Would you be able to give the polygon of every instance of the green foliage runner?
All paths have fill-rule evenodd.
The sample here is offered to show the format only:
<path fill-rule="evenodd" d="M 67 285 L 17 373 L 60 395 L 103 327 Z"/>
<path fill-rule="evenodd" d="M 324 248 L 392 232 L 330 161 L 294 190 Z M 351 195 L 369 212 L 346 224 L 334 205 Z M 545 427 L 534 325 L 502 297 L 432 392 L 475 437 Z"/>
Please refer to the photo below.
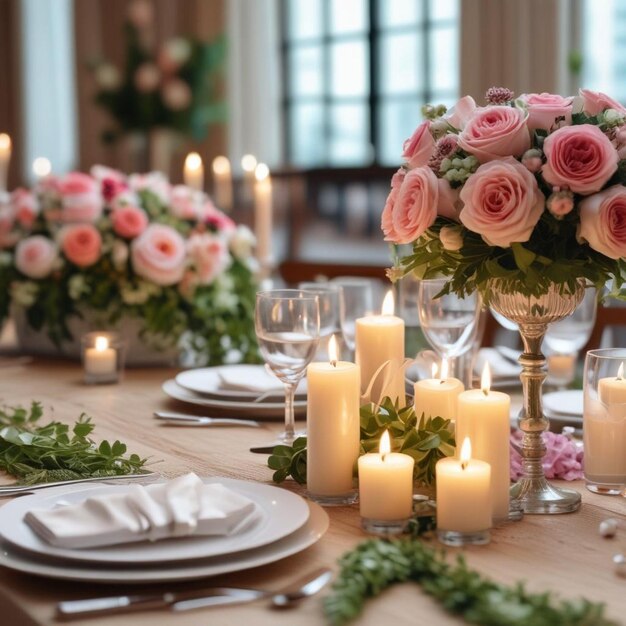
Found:
<path fill-rule="evenodd" d="M 440 417 L 426 418 L 423 414 L 419 421 L 412 406 L 398 408 L 389 398 L 385 398 L 380 405 L 372 403 L 361 406 L 360 414 L 360 455 L 377 451 L 382 434 L 387 430 L 390 436 L 392 451 L 402 452 L 415 458 L 414 479 L 419 486 L 432 487 L 435 480 L 435 467 L 438 460 L 454 454 L 455 442 L 450 421 Z M 276 446 L 268 460 L 268 466 L 275 471 L 272 479 L 279 484 L 290 476 L 300 484 L 306 484 L 307 441 L 305 436 L 294 440 L 293 446 L 283 445 Z"/>
<path fill-rule="evenodd" d="M 135 454 L 125 457 L 127 446 L 118 440 L 111 444 L 105 440 L 98 445 L 88 437 L 94 428 L 90 418 L 82 414 L 71 430 L 68 425 L 53 421 L 43 426 L 36 425 L 43 414 L 41 403 L 33 402 L 30 409 L 15 407 L 0 409 L 0 469 L 18 478 L 21 484 L 30 484 L 60 481 L 91 477 L 102 477 L 142 472 L 146 461 Z"/>
<path fill-rule="evenodd" d="M 446 611 L 464 618 L 468 622 L 484 626 L 615 626 L 619 623 L 604 617 L 604 605 L 583 599 L 570 601 L 558 599 L 551 593 L 529 593 L 522 583 L 509 586 L 496 583 L 469 568 L 461 555 L 452 564 L 446 560 L 444 551 L 432 549 L 417 539 L 386 540 L 375 539 L 363 542 L 340 559 L 340 571 L 334 583 L 332 592 L 324 601 L 324 610 L 329 623 L 335 626 L 341 626 L 354 619 L 361 613 L 365 600 L 376 596 L 393 584 L 412 581 L 418 583 L 424 591 L 440 603 Z"/>

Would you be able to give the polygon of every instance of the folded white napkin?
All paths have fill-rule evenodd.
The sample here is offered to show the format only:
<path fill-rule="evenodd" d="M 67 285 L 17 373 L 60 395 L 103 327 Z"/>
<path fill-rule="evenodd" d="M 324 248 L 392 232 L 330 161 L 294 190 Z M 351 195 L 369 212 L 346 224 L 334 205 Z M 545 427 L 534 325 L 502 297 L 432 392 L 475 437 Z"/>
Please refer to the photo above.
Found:
<path fill-rule="evenodd" d="M 204 484 L 197 475 L 191 473 L 162 484 L 147 485 L 130 485 L 124 492 L 91 497 L 79 503 L 61 506 L 51 509 L 29 511 L 24 520 L 39 536 L 52 545 L 67 548 L 91 548 L 147 540 L 155 541 L 160 539 L 193 535 L 231 535 L 249 525 L 258 515 L 255 502 L 219 483 Z"/>
<path fill-rule="evenodd" d="M 244 391 L 262 394 L 275 391 L 278 395 L 284 392 L 284 384 L 274 376 L 266 371 L 265 368 L 259 366 L 252 368 L 230 368 L 226 367 L 218 370 L 218 375 L 220 382 L 219 389 L 231 391 Z M 306 384 L 304 380 L 298 386 L 297 393 L 306 393 Z"/>
<path fill-rule="evenodd" d="M 480 377 L 485 363 L 488 362 L 494 378 L 512 378 L 520 375 L 521 371 L 521 366 L 504 357 L 496 348 L 481 348 L 477 354 L 474 366 L 474 374 Z"/>

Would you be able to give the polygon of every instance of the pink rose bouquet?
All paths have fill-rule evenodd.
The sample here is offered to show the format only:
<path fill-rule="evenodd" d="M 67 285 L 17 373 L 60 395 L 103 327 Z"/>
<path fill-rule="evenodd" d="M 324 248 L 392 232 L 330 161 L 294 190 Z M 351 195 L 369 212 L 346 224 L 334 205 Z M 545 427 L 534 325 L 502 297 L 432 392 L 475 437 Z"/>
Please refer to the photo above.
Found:
<path fill-rule="evenodd" d="M 32 190 L 18 189 L 3 198 L 0 209 L 0 325 L 10 313 L 24 307 L 27 321 L 37 320 L 37 330 L 44 329 L 57 345 L 71 338 L 67 325 L 72 316 L 85 317 L 85 311 L 95 310 L 113 325 L 124 316 L 136 317 L 142 325 L 141 338 L 150 345 L 165 348 L 178 344 L 184 335 L 186 345 L 193 345 L 200 363 L 221 364 L 225 358 L 254 361 L 257 357 L 253 318 L 255 289 L 253 247 L 240 245 L 241 232 L 232 219 L 217 208 L 207 194 L 181 185 L 172 186 L 164 175 L 157 173 L 127 175 L 107 167 L 95 165 L 89 174 L 73 172 L 59 178 L 49 177 Z M 29 292 L 29 302 L 12 300 L 14 294 Z"/>
<path fill-rule="evenodd" d="M 385 240 L 398 245 L 411 244 L 411 250 L 397 255 L 397 265 L 388 273 L 393 280 L 412 270 L 418 277 L 449 276 L 445 291 L 463 295 L 478 290 L 489 301 L 488 281 L 497 278 L 512 291 L 538 296 L 547 292 L 553 284 L 567 292 L 579 280 L 592 281 L 600 290 L 612 278 L 617 297 L 626 279 L 626 107 L 606 95 L 582 89 L 576 98 L 547 93 L 525 94 L 516 99 L 508 88 L 490 88 L 483 107 L 467 95 L 448 111 L 443 106 L 423 108 L 426 119 L 403 145 L 404 166 L 393 176 L 390 191 L 380 221 Z"/>

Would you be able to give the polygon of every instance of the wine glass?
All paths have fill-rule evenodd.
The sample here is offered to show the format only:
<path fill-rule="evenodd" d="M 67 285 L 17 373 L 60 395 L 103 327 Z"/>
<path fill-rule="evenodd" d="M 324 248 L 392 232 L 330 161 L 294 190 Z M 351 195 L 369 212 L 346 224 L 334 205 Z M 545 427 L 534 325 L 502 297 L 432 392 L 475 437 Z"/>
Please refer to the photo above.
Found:
<path fill-rule="evenodd" d="M 340 285 L 327 282 L 302 282 L 298 284 L 298 289 L 312 293 L 318 296 L 320 323 L 319 340 L 319 347 L 315 356 L 316 360 L 324 361 L 328 361 L 328 354 L 327 350 L 328 342 L 331 336 L 340 330 L 340 303 L 342 287 Z"/>
<path fill-rule="evenodd" d="M 477 293 L 470 294 L 463 298 L 453 293 L 437 297 L 446 284 L 447 279 L 443 278 L 421 280 L 418 295 L 418 313 L 422 330 L 427 340 L 440 357 L 447 359 L 449 366 L 450 376 L 455 376 L 455 359 L 471 349 L 477 336 L 481 305 L 481 300 Z"/>
<path fill-rule="evenodd" d="M 569 385 L 575 378 L 576 363 L 579 352 L 588 342 L 595 324 L 597 308 L 597 290 L 592 287 L 588 287 L 580 304 L 572 314 L 564 319 L 549 325 L 544 339 L 548 364 L 548 382 L 561 387 Z"/>
<path fill-rule="evenodd" d="M 340 325 L 344 341 L 347 347 L 354 352 L 355 346 L 356 319 L 372 313 L 374 309 L 374 293 L 372 281 L 366 278 L 354 277 L 336 277 L 331 283 L 341 286 L 340 307 Z"/>
<path fill-rule="evenodd" d="M 301 290 L 286 289 L 258 292 L 256 298 L 255 321 L 255 329 L 261 353 L 271 371 L 285 385 L 285 431 L 279 435 L 279 439 L 285 442 L 292 442 L 295 438 L 294 398 L 297 385 L 306 373 L 306 368 L 313 358 L 318 345 L 320 324 L 318 298 L 316 294 Z"/>

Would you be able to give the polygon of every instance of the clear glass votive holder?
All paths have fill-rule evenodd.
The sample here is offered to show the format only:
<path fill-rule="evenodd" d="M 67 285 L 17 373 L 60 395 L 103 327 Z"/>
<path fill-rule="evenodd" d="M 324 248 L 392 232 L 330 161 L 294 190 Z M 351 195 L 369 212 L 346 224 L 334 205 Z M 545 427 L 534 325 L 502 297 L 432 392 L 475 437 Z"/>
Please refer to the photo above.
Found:
<path fill-rule="evenodd" d="M 584 450 L 583 466 L 587 489 L 595 493 L 606 495 L 620 495 L 626 487 L 626 348 L 590 350 L 586 356 L 584 372 L 583 430 Z"/>
<path fill-rule="evenodd" d="M 307 491 L 306 496 L 311 500 L 324 507 L 341 506 L 347 506 L 352 505 L 358 502 L 358 491 L 355 489 L 344 494 L 334 495 L 327 495 L 314 493 Z"/>
<path fill-rule="evenodd" d="M 86 384 L 109 384 L 119 382 L 123 374 L 125 358 L 125 342 L 117 333 L 111 332 L 97 331 L 88 333 L 82 337 L 81 342 L 82 348 L 81 353 L 84 372 L 84 380 Z"/>
<path fill-rule="evenodd" d="M 484 545 L 490 543 L 490 530 L 488 529 L 469 532 L 454 531 L 450 530 L 437 529 L 436 533 L 438 541 L 445 545 L 455 547 L 459 547 L 469 545 Z"/>
<path fill-rule="evenodd" d="M 364 530 L 370 534 L 381 536 L 387 536 L 401 534 L 406 531 L 410 518 L 395 520 L 379 520 L 361 517 L 361 525 Z"/>

